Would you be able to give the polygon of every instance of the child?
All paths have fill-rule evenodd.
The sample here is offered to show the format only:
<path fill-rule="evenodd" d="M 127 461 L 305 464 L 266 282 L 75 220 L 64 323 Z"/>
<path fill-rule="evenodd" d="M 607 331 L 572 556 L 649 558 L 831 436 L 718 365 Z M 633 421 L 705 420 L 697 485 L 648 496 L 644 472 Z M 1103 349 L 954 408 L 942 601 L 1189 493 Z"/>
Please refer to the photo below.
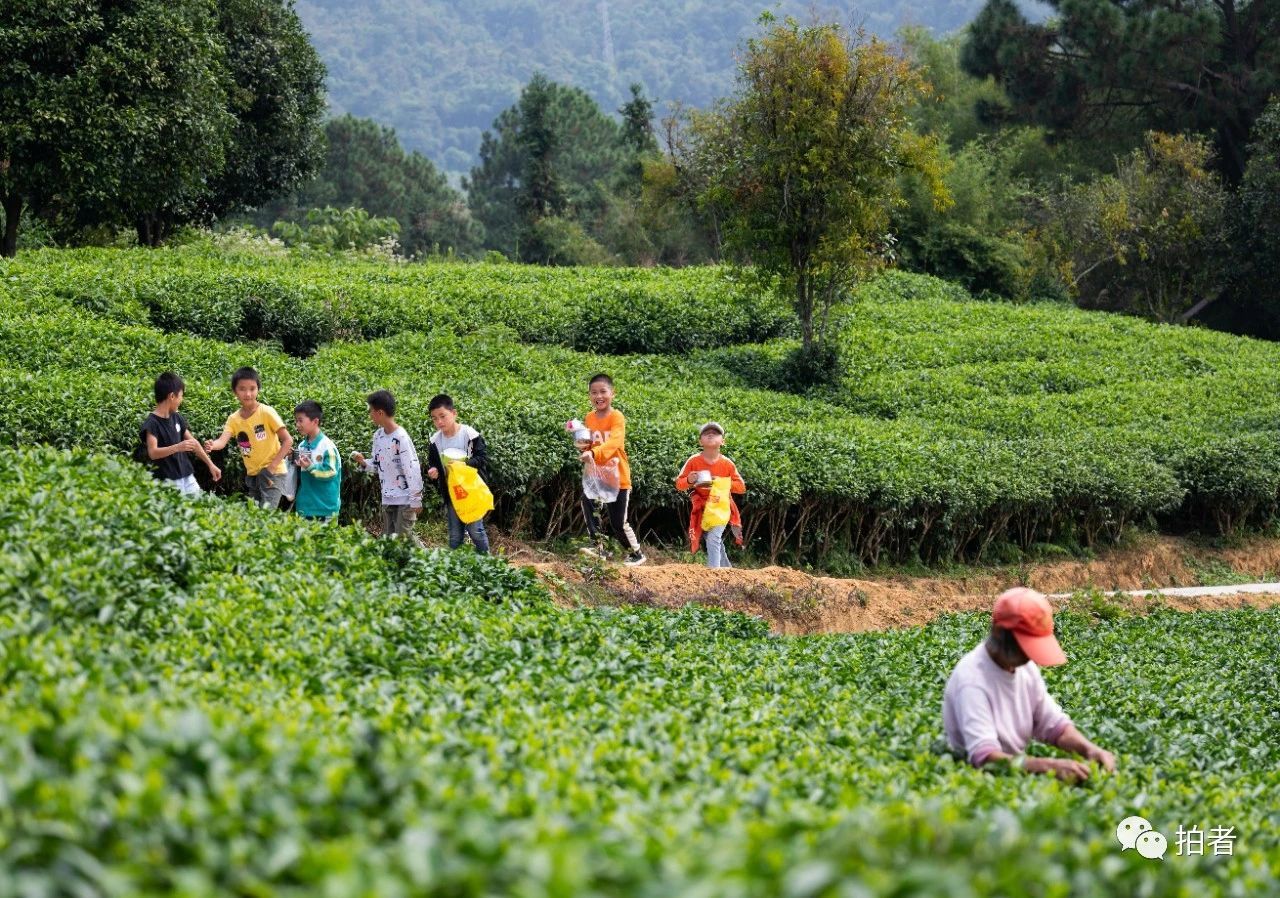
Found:
<path fill-rule="evenodd" d="M 724 436 L 723 426 L 711 420 L 702 426 L 698 437 L 703 450 L 687 460 L 675 482 L 676 488 L 681 491 L 693 489 L 692 506 L 689 528 L 691 552 L 696 552 L 703 536 L 702 515 L 711 491 L 713 478 L 726 477 L 731 481 L 730 494 L 745 494 L 746 486 L 731 459 L 720 454 Z M 730 521 L 728 525 L 720 525 L 705 531 L 709 568 L 731 568 L 724 545 L 724 532 L 727 526 L 731 529 L 738 545 L 742 545 L 741 524 L 737 505 L 730 499 Z"/>
<path fill-rule="evenodd" d="M 341 460 L 335 445 L 321 430 L 322 408 L 318 402 L 307 400 L 295 407 L 295 424 L 303 438 L 296 453 L 296 464 L 300 471 L 294 508 L 305 519 L 326 522 L 335 519 L 340 510 Z"/>
<path fill-rule="evenodd" d="M 242 407 L 228 417 L 222 434 L 215 440 L 205 441 L 204 448 L 208 451 L 222 450 L 234 435 L 243 459 L 245 470 L 245 487 L 250 499 L 269 509 L 279 509 L 286 470 L 285 460 L 292 449 L 292 438 L 279 415 L 273 408 L 258 401 L 261 382 L 258 372 L 251 367 L 241 367 L 234 372 L 231 379 L 231 387 Z"/>
<path fill-rule="evenodd" d="M 468 465 L 477 469 L 482 479 L 487 480 L 487 452 L 484 438 L 473 428 L 458 422 L 456 409 L 452 397 L 440 393 L 430 401 L 429 410 L 431 419 L 436 428 L 430 439 L 427 475 L 436 484 L 444 505 L 448 527 L 449 549 L 456 549 L 462 545 L 465 536 L 469 535 L 477 553 L 483 555 L 489 553 L 489 542 L 482 518 L 469 524 L 462 524 L 450 500 L 443 456 L 444 450 L 455 449 L 466 452 Z"/>
<path fill-rule="evenodd" d="M 619 485 L 618 495 L 616 501 L 602 505 L 602 515 L 607 519 L 609 528 L 620 542 L 624 543 L 630 550 L 623 563 L 629 567 L 644 564 L 646 560 L 632 527 L 627 521 L 631 483 L 629 463 L 625 447 L 625 417 L 612 407 L 614 392 L 612 379 L 605 373 L 593 375 L 589 382 L 589 395 L 593 409 L 582 422 L 591 432 L 591 447 L 582 452 L 580 457 L 583 462 L 593 462 L 610 474 L 616 473 Z M 597 534 L 594 518 L 595 512 L 594 504 L 584 496 L 582 501 L 589 531 L 594 538 Z M 597 557 L 607 557 L 603 549 L 599 546 L 582 550 Z"/>
<path fill-rule="evenodd" d="M 145 458 L 154 464 L 153 475 L 159 480 L 176 488 L 185 496 L 200 496 L 202 491 L 195 478 L 189 454 L 194 452 L 207 467 L 214 482 L 221 480 L 221 470 L 215 465 L 189 430 L 186 420 L 178 411 L 183 401 L 185 386 L 181 378 L 173 372 L 167 371 L 158 376 L 154 384 L 155 408 L 141 426 L 140 438 Z"/>
<path fill-rule="evenodd" d="M 352 458 L 362 471 L 376 470 L 381 481 L 383 513 L 383 533 L 387 536 L 403 536 L 419 548 L 423 545 L 412 529 L 422 508 L 423 484 L 420 464 L 414 444 L 408 433 L 393 420 L 397 402 L 389 391 L 379 389 L 367 398 L 369 418 L 377 427 L 372 442 L 372 462 L 367 461 L 360 452 L 352 452 Z"/>

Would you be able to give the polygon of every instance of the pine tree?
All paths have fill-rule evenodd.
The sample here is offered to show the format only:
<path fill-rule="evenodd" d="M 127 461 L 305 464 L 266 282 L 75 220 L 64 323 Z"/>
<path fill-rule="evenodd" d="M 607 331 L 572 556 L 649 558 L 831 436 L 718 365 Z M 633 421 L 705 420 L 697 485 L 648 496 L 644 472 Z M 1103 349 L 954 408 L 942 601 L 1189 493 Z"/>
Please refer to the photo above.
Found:
<path fill-rule="evenodd" d="M 1273 0 L 1192 0 L 1143 0 L 1121 3 L 1110 0 L 1047 0 L 1056 14 L 1043 22 L 1030 22 L 1010 0 L 989 0 L 972 24 L 963 64 L 974 76 L 995 76 L 1009 95 L 1014 117 L 1046 126 L 1059 135 L 1108 141 L 1117 146 L 1138 146 L 1145 131 L 1212 133 L 1220 169 L 1233 184 L 1244 174 L 1250 130 L 1272 93 L 1280 89 L 1280 4 Z"/>

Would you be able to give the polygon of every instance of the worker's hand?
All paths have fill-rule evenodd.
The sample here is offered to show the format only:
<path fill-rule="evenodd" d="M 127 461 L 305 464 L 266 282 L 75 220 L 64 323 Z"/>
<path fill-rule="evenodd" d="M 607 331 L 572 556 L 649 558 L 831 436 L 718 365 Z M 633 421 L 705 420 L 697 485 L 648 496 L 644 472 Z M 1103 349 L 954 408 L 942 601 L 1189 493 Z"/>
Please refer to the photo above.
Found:
<path fill-rule="evenodd" d="M 222 477 L 222 470 L 211 462 L 209 462 L 208 467 L 212 479 L 215 483 L 220 481 Z"/>
<path fill-rule="evenodd" d="M 432 467 L 427 470 L 427 475 L 429 479 L 434 480 L 438 479 L 439 475 L 439 471 L 436 467 Z"/>
<path fill-rule="evenodd" d="M 206 439 L 203 443 L 203 447 L 207 453 L 208 452 L 216 451 L 215 440 L 210 439 Z"/>
<path fill-rule="evenodd" d="M 351 453 L 351 459 L 359 466 L 365 466 L 365 458 L 360 452 L 356 451 Z"/>
<path fill-rule="evenodd" d="M 198 442 L 192 438 L 188 438 L 180 441 L 177 446 L 178 451 L 187 452 L 195 452 L 199 447 Z"/>
<path fill-rule="evenodd" d="M 309 469 L 312 465 L 312 460 L 310 456 L 302 456 L 298 458 L 297 465 L 299 468 L 304 470 Z"/>
<path fill-rule="evenodd" d="M 594 461 L 594 457 L 592 452 L 588 450 L 581 453 L 580 460 L 585 463 Z"/>
<path fill-rule="evenodd" d="M 1075 783 L 1088 779 L 1090 772 L 1088 765 L 1083 762 L 1071 759 L 1048 759 L 1047 770 L 1064 782 Z"/>
<path fill-rule="evenodd" d="M 1104 769 L 1109 772 L 1114 772 L 1116 764 L 1114 755 L 1110 752 L 1094 746 L 1085 756 L 1087 760 L 1093 761 L 1097 763 Z"/>

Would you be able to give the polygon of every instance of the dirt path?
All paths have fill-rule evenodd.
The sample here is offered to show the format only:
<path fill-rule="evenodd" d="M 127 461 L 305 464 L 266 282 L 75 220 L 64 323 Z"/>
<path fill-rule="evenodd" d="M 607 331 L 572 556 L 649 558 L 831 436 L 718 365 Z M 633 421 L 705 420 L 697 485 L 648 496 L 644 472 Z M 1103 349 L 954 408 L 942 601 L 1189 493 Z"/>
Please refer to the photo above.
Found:
<path fill-rule="evenodd" d="M 1280 572 L 1280 540 L 1256 541 L 1242 548 L 1209 551 L 1176 538 L 1159 537 L 1138 548 L 1115 551 L 1089 561 L 1065 561 L 951 577 L 926 578 L 901 576 L 871 579 L 836 578 L 812 575 L 784 567 L 720 570 L 682 563 L 657 563 L 637 568 L 588 566 L 562 560 L 532 563 L 564 602 L 629 602 L 673 609 L 694 602 L 764 617 L 776 632 L 792 635 L 826 632 L 850 632 L 920 625 L 944 613 L 988 610 L 995 595 L 1007 587 L 1023 583 L 1050 594 L 1063 605 L 1075 591 L 1093 589 L 1113 594 L 1104 601 L 1140 612 L 1155 606 L 1185 611 L 1280 606 L 1280 583 L 1199 587 L 1205 573 L 1271 580 Z M 1154 600 L 1148 594 L 1159 587 L 1162 595 Z"/>

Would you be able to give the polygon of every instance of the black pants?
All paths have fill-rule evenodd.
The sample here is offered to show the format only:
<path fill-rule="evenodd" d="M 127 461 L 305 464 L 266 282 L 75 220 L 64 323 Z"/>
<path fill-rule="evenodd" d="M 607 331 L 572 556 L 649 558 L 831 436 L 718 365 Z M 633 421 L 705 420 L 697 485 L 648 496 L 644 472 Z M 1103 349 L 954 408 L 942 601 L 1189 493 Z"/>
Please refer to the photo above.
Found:
<path fill-rule="evenodd" d="M 607 530 L 621 543 L 633 551 L 639 551 L 640 546 L 633 529 L 627 521 L 629 506 L 629 489 L 619 489 L 617 498 L 614 502 L 602 504 L 601 513 L 602 520 L 597 520 L 595 502 L 582 495 L 582 504 L 589 532 L 593 540 L 600 535 L 601 526 L 607 521 Z"/>

